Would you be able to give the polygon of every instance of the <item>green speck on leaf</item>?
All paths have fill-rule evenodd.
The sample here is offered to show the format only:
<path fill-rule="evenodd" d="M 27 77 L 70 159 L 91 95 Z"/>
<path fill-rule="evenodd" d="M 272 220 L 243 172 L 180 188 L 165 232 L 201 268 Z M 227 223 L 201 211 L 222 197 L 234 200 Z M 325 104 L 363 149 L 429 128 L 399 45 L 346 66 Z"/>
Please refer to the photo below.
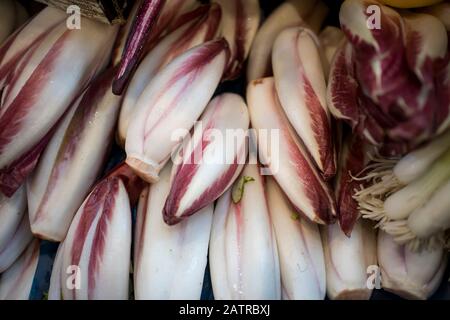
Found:
<path fill-rule="evenodd" d="M 291 219 L 295 221 L 299 220 L 300 219 L 300 215 L 297 213 L 295 212 L 291 214 Z"/>
<path fill-rule="evenodd" d="M 241 200 L 243 196 L 245 185 L 246 183 L 255 181 L 256 180 L 252 177 L 248 176 L 242 176 L 233 187 L 232 192 L 232 199 L 234 203 L 239 203 Z"/>

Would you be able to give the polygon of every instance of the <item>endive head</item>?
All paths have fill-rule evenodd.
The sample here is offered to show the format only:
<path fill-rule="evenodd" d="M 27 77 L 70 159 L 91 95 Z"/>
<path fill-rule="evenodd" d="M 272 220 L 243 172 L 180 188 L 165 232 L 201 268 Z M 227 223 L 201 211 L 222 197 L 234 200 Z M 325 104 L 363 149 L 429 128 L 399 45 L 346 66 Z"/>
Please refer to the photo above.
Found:
<path fill-rule="evenodd" d="M 223 74 L 229 51 L 227 42 L 223 38 L 204 43 L 189 50 L 179 56 L 172 61 L 155 76 L 137 101 L 136 108 L 128 128 L 125 148 L 127 153 L 127 162 L 145 181 L 154 182 L 158 181 L 159 172 L 179 145 L 205 109 L 215 90 Z"/>
<path fill-rule="evenodd" d="M 199 121 L 195 125 L 192 136 L 187 137 L 179 149 L 173 160 L 175 164 L 172 170 L 172 185 L 164 209 L 164 220 L 169 224 L 175 224 L 188 217 L 214 201 L 224 193 L 238 176 L 245 162 L 247 153 L 247 131 L 249 124 L 249 117 L 246 104 L 242 98 L 235 94 L 222 94 L 210 102 Z"/>
<path fill-rule="evenodd" d="M 393 237 L 382 231 L 378 232 L 378 261 L 381 268 L 381 282 L 383 288 L 408 299 L 427 299 L 434 293 L 440 284 L 444 273 L 447 262 L 447 254 L 442 247 L 431 250 L 425 249 L 419 252 L 413 252 L 407 246 L 396 243 Z"/>

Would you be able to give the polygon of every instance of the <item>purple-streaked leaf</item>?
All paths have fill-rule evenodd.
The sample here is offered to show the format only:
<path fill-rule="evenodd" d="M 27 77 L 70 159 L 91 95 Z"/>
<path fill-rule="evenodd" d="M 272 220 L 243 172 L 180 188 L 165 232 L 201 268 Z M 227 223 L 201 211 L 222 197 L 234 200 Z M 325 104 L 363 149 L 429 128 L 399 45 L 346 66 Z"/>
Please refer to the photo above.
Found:
<path fill-rule="evenodd" d="M 128 194 L 130 200 L 130 204 L 132 207 L 136 205 L 140 197 L 141 191 L 148 185 L 142 179 L 137 176 L 131 168 L 124 162 L 119 164 L 108 173 L 106 177 L 109 178 L 119 178 L 123 182 Z"/>
<path fill-rule="evenodd" d="M 159 71 L 179 55 L 196 46 L 211 40 L 216 36 L 221 18 L 221 8 L 217 5 L 204 5 L 189 13 L 189 16 L 184 19 L 182 24 L 171 33 L 164 37 L 146 56 L 140 64 L 129 84 L 123 99 L 118 127 L 118 136 L 120 144 L 125 145 L 125 142 L 128 125 L 137 101 L 144 90 L 149 83 Z"/>
<path fill-rule="evenodd" d="M 131 212 L 129 198 L 123 182 L 117 177 L 108 177 L 101 181 L 88 196 L 76 214 L 65 239 L 62 261 L 61 284 L 64 300 L 109 300 L 128 299 L 131 241 Z M 67 282 L 74 285 L 66 286 Z M 69 277 L 79 280 L 73 281 Z"/>
<path fill-rule="evenodd" d="M 110 147 L 110 143 L 113 136 L 120 105 L 121 98 L 112 93 L 111 88 L 115 69 L 110 69 L 92 82 L 74 103 L 42 154 L 36 169 L 30 176 L 27 182 L 27 189 L 28 207 L 32 231 L 38 237 L 54 241 L 62 241 L 65 237 L 73 217 L 96 180 L 101 170 Z"/>
<path fill-rule="evenodd" d="M 19 29 L 4 42 L 0 48 L 0 88 L 4 87 L 7 75 L 13 70 L 17 63 L 30 48 L 42 41 L 42 39 L 62 21 L 67 17 L 64 11 L 50 7 L 47 7 Z"/>
<path fill-rule="evenodd" d="M 175 224 L 197 212 L 212 203 L 228 189 L 240 173 L 245 162 L 247 153 L 246 142 L 247 130 L 249 126 L 249 118 L 246 104 L 240 96 L 233 94 L 223 94 L 212 100 L 195 126 L 192 136 L 184 142 L 177 154 L 177 160 L 172 169 L 172 179 L 170 191 L 163 210 L 165 222 L 171 225 Z"/>
<path fill-rule="evenodd" d="M 133 5 L 131 9 L 126 23 L 120 27 L 118 34 L 115 41 L 114 47 L 112 53 L 111 61 L 113 66 L 116 66 L 120 64 L 125 47 L 127 39 L 132 28 L 134 20 L 141 5 L 143 0 L 136 0 Z"/>
<path fill-rule="evenodd" d="M 128 130 L 126 141 L 127 163 L 147 182 L 157 181 L 159 172 L 168 160 L 171 154 L 192 127 L 203 111 L 211 98 L 222 76 L 228 57 L 228 44 L 223 38 L 218 40 L 211 41 L 193 48 L 178 57 L 161 70 L 145 89 L 137 102 Z"/>
<path fill-rule="evenodd" d="M 115 38 L 116 28 L 97 22 L 85 20 L 81 30 L 69 30 L 65 23 L 61 23 L 45 35 L 42 40 L 32 46 L 20 59 L 8 76 L 8 81 L 3 93 L 0 110 L 0 181 L 0 189 L 8 196 L 12 195 L 17 188 L 21 185 L 35 166 L 40 154 L 50 139 L 58 123 L 76 96 L 88 83 L 108 62 L 111 48 L 111 40 Z"/>
<path fill-rule="evenodd" d="M 321 224 L 333 223 L 337 215 L 334 195 L 329 186 L 322 178 L 302 143 L 291 126 L 283 111 L 278 99 L 273 77 L 252 81 L 247 88 L 247 97 L 252 127 L 257 130 L 259 155 L 262 162 L 269 170 L 292 203 L 297 212 L 302 214 L 314 222 Z"/>
<path fill-rule="evenodd" d="M 284 30 L 275 41 L 272 56 L 272 62 L 276 87 L 281 104 L 290 122 L 302 140 L 326 180 L 332 179 L 336 172 L 336 157 L 331 126 L 331 121 L 326 101 L 327 93 L 327 88 L 322 64 L 319 39 L 308 29 L 295 27 Z"/>
<path fill-rule="evenodd" d="M 113 83 L 113 92 L 117 95 L 121 95 L 125 89 L 131 76 L 134 72 L 138 64 L 145 47 L 146 42 L 165 4 L 165 0 L 143 0 L 138 10 L 126 42 L 122 57 L 116 77 Z"/>
<path fill-rule="evenodd" d="M 360 215 L 357 202 L 353 198 L 356 189 L 359 189 L 360 182 L 354 180 L 353 177 L 356 177 L 365 167 L 369 161 L 366 147 L 363 141 L 356 135 L 350 135 L 344 139 L 340 154 L 338 173 L 336 177 L 336 186 L 335 188 L 339 214 L 339 224 L 343 232 L 349 237 L 351 236 L 353 228 Z"/>

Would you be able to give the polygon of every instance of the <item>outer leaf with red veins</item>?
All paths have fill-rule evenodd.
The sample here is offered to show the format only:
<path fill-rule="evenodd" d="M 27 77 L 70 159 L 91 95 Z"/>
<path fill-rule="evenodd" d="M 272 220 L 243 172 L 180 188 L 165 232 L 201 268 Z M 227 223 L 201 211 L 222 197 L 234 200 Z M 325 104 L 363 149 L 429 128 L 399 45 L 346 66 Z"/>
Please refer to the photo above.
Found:
<path fill-rule="evenodd" d="M 142 191 L 148 184 L 138 177 L 131 168 L 124 162 L 119 164 L 108 173 L 105 178 L 119 178 L 124 184 L 126 191 L 127 189 L 128 196 L 130 200 L 130 204 L 132 207 L 136 205 L 140 197 Z"/>
<path fill-rule="evenodd" d="M 250 82 L 247 91 L 247 97 L 252 127 L 257 130 L 259 155 L 263 163 L 270 171 L 298 212 L 303 214 L 312 221 L 321 224 L 333 223 L 336 215 L 336 205 L 334 196 L 330 188 L 323 180 L 305 148 L 291 126 L 283 111 L 278 99 L 273 78 L 266 78 Z"/>
<path fill-rule="evenodd" d="M 340 155 L 340 166 L 336 181 L 336 194 L 339 211 L 339 223 L 342 230 L 348 237 L 350 237 L 354 226 L 360 216 L 357 202 L 352 198 L 356 189 L 358 189 L 360 182 L 355 181 L 353 177 L 358 175 L 365 167 L 368 163 L 367 150 L 361 138 L 356 135 L 349 135 L 344 141 Z"/>
<path fill-rule="evenodd" d="M 87 84 L 108 62 L 112 44 L 111 40 L 115 38 L 116 28 L 97 22 L 86 20 L 81 30 L 68 30 L 65 23 L 61 23 L 50 32 L 23 55 L 9 76 L 8 86 L 4 89 L 0 110 L 0 181 L 0 189 L 9 197 L 22 184 L 30 172 L 34 169 L 40 154 L 48 142 L 58 123 L 76 96 Z"/>
<path fill-rule="evenodd" d="M 360 117 L 360 109 L 358 103 L 358 95 L 359 85 L 355 77 L 353 59 L 354 59 L 352 45 L 348 42 L 344 42 L 337 50 L 332 61 L 330 71 L 327 90 L 327 104 L 330 111 L 335 118 L 343 120 L 347 123 L 354 129 L 357 127 Z"/>
<path fill-rule="evenodd" d="M 66 19 L 67 15 L 64 11 L 50 7 L 46 7 L 32 19 L 19 29 L 3 43 L 0 49 L 0 88 L 7 84 L 5 82 L 7 76 L 14 68 L 17 63 L 30 48 L 42 41 L 42 39 L 62 21 Z"/>
<path fill-rule="evenodd" d="M 38 237 L 55 241 L 62 241 L 66 235 L 73 217 L 98 177 L 110 146 L 110 141 L 114 134 L 115 125 L 119 111 L 121 98 L 113 94 L 111 88 L 114 75 L 114 69 L 110 69 L 93 82 L 76 101 L 44 151 L 36 168 L 27 182 L 27 197 L 32 231 Z"/>
<path fill-rule="evenodd" d="M 213 39 L 218 31 L 221 15 L 221 8 L 217 5 L 203 6 L 190 13 L 189 15 L 178 28 L 166 36 L 148 53 L 139 66 L 131 80 L 123 99 L 119 121 L 118 132 L 120 143 L 124 146 L 129 122 L 138 99 L 148 84 L 159 71 L 179 55 L 196 46 Z"/>
<path fill-rule="evenodd" d="M 310 30 L 302 28 L 290 28 L 283 31 L 276 39 L 272 55 L 272 62 L 276 87 L 281 104 L 290 122 L 300 137 L 317 165 L 327 180 L 333 177 L 336 172 L 336 157 L 331 129 L 331 121 L 326 102 L 327 88 L 322 65 L 319 40 Z"/>
<path fill-rule="evenodd" d="M 192 137 L 184 142 L 178 153 L 175 164 L 172 169 L 172 180 L 170 192 L 166 201 L 164 209 L 164 220 L 170 225 L 175 224 L 195 213 L 204 207 L 212 203 L 226 191 L 238 176 L 246 160 L 246 137 L 249 124 L 249 117 L 246 104 L 240 96 L 233 94 L 224 94 L 211 101 L 194 129 Z M 232 133 L 234 139 L 229 138 Z"/>
<path fill-rule="evenodd" d="M 131 238 L 131 212 L 128 194 L 122 180 L 117 177 L 108 177 L 101 181 L 88 196 L 76 214 L 64 242 L 64 248 L 62 260 L 62 270 L 67 270 L 71 266 L 76 266 L 72 274 L 61 273 L 62 292 L 64 300 L 91 300 L 104 299 L 109 300 L 128 299 L 129 289 L 129 281 Z M 66 285 L 69 276 L 75 276 L 79 281 L 79 287 L 75 286 L 71 287 Z"/>
<path fill-rule="evenodd" d="M 219 39 L 193 48 L 175 59 L 164 68 L 157 75 L 144 90 L 137 103 L 128 129 L 126 141 L 127 163 L 145 180 L 149 182 L 157 181 L 159 172 L 168 160 L 172 151 L 180 144 L 180 139 L 184 138 L 204 110 L 219 83 L 228 60 L 228 45 L 224 39 Z"/>

